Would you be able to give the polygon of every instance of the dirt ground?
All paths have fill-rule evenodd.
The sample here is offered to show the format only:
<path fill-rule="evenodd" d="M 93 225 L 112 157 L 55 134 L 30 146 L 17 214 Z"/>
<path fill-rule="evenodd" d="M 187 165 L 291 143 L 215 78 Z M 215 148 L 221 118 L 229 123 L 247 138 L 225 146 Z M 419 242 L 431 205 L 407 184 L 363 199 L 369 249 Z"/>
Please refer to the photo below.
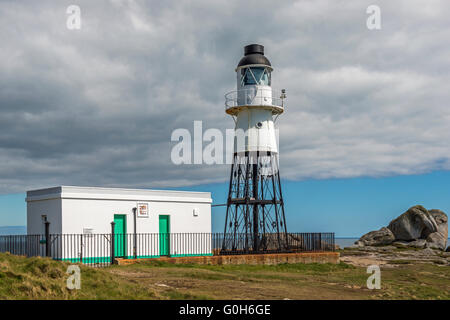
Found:
<path fill-rule="evenodd" d="M 0 299 L 198 299 L 394 299 L 450 299 L 450 268 L 446 263 L 447 256 L 433 256 L 422 252 L 406 253 L 402 252 L 377 254 L 372 251 L 344 251 L 341 264 L 314 264 L 246 265 L 210 265 L 174 264 L 142 259 L 138 263 L 129 265 L 117 265 L 99 268 L 80 265 L 81 286 L 80 290 L 68 290 L 67 285 L 69 263 L 38 257 L 29 258 L 7 254 L 0 254 Z M 370 290 L 367 286 L 367 280 L 372 275 L 366 272 L 369 264 L 380 265 L 381 288 Z"/>
<path fill-rule="evenodd" d="M 263 266 L 199 266 L 155 265 L 151 263 L 142 263 L 133 265 L 111 268 L 110 272 L 131 282 L 139 283 L 152 292 L 156 298 L 191 299 L 345 299 L 450 299 L 450 268 L 431 264 L 400 264 L 395 267 L 384 268 L 381 263 L 381 289 L 368 290 L 366 282 L 369 275 L 365 267 L 359 267 L 342 263 L 338 265 L 299 264 L 295 265 Z M 377 262 L 372 260 L 366 262 L 371 264 Z"/>

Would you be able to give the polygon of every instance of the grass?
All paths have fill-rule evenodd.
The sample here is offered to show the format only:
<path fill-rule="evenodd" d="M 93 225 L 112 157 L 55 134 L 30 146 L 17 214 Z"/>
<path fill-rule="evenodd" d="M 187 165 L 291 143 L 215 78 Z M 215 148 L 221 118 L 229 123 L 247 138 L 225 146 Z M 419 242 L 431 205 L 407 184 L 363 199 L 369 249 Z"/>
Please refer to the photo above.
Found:
<path fill-rule="evenodd" d="M 0 299 L 112 299 L 153 298 L 155 294 L 139 284 L 133 282 L 116 276 L 106 270 L 96 269 L 84 266 L 80 266 L 81 272 L 81 290 L 69 290 L 66 286 L 66 282 L 69 275 L 65 273 L 70 263 L 56 261 L 46 258 L 37 257 L 29 258 L 2 253 L 0 256 Z"/>
<path fill-rule="evenodd" d="M 81 266 L 81 290 L 67 290 L 66 285 L 68 263 L 55 261 L 45 258 L 27 258 L 0 253 L 0 299 L 7 299 L 286 299 L 450 299 L 450 267 L 399 260 L 395 268 L 381 268 L 381 290 L 367 290 L 366 283 L 368 276 L 365 268 L 354 267 L 344 263 L 336 264 L 295 264 L 265 265 L 197 265 L 191 264 L 177 265 L 142 259 L 138 264 L 100 268 Z"/>

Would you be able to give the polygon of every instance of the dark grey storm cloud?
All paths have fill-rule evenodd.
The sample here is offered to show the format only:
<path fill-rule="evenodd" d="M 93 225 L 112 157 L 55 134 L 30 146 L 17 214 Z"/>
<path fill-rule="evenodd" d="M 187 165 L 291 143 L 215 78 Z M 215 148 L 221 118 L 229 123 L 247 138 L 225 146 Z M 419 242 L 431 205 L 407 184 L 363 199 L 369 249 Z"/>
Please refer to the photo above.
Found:
<path fill-rule="evenodd" d="M 273 75 L 274 88 L 287 88 L 288 102 L 286 113 L 279 118 L 282 176 L 291 179 L 394 175 L 419 173 L 450 168 L 450 89 L 450 19 L 450 4 L 446 1 L 378 1 L 381 11 L 381 30 L 368 30 L 366 8 L 372 1 L 303 1 L 276 3 L 271 1 L 76 1 L 81 8 L 82 30 L 68 30 L 66 9 L 73 1 L 1 1 L 0 9 L 0 192 L 14 192 L 60 184 L 141 187 L 172 187 L 228 180 L 228 165 L 174 165 L 170 160 L 172 130 L 179 128 L 193 129 L 193 120 L 203 120 L 203 128 L 232 128 L 233 122 L 223 111 L 223 94 L 235 88 L 234 69 L 247 43 L 262 43 L 275 68 Z"/>

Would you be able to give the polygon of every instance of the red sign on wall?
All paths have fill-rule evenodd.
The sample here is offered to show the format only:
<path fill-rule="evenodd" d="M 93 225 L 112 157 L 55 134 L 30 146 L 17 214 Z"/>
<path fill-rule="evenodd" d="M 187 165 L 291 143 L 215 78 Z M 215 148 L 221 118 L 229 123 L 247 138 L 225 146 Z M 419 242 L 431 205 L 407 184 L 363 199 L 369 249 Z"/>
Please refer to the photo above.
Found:
<path fill-rule="evenodd" d="M 138 203 L 137 206 L 137 217 L 142 218 L 148 218 L 149 216 L 149 208 L 148 203 Z"/>

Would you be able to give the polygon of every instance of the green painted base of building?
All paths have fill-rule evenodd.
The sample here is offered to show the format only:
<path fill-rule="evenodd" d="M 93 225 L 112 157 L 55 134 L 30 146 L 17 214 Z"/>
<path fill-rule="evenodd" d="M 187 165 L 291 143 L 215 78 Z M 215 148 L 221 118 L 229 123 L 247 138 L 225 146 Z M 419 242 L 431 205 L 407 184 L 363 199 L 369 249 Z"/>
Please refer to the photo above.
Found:
<path fill-rule="evenodd" d="M 103 264 L 112 262 L 110 257 L 88 257 L 86 258 L 81 258 L 83 259 L 77 258 L 55 258 L 55 260 L 69 262 L 74 263 L 93 264 Z"/>
<path fill-rule="evenodd" d="M 94 264 L 103 264 L 111 262 L 111 257 L 107 256 L 108 257 L 86 257 L 81 259 L 79 258 L 55 258 L 55 260 L 69 262 L 73 263 Z M 214 255 L 211 253 L 204 254 L 176 254 L 167 256 L 153 255 L 145 255 L 137 256 L 137 259 L 145 259 L 162 258 L 167 257 L 165 258 L 180 257 L 193 257 L 210 256 Z M 128 256 L 124 257 L 118 257 L 115 259 L 128 260 L 135 259 L 134 256 Z"/>
<path fill-rule="evenodd" d="M 207 254 L 176 254 L 168 256 L 167 256 L 168 258 L 177 257 L 192 257 L 209 256 L 213 256 L 213 254 L 211 253 Z"/>

